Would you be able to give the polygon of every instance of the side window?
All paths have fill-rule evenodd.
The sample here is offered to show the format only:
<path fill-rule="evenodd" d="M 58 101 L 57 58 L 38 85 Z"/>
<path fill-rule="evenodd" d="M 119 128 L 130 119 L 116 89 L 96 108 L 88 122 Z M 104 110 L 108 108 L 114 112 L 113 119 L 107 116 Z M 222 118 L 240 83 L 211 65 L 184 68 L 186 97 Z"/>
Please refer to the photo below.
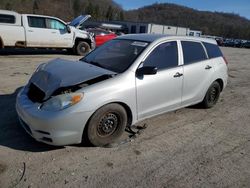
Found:
<path fill-rule="evenodd" d="M 28 23 L 30 27 L 41 28 L 46 28 L 46 19 L 41 17 L 36 17 L 28 16 Z"/>
<path fill-rule="evenodd" d="M 131 33 L 136 33 L 136 28 L 137 30 L 136 25 L 132 25 L 131 28 Z"/>
<path fill-rule="evenodd" d="M 140 26 L 140 33 L 146 33 L 146 26 Z"/>
<path fill-rule="evenodd" d="M 66 28 L 66 26 L 64 24 L 57 20 L 53 19 L 47 19 L 48 28 L 51 29 L 61 30 L 65 30 Z"/>
<path fill-rule="evenodd" d="M 7 23 L 14 24 L 15 22 L 15 16 L 11 15 L 4 14 L 0 14 L 0 23 Z"/>
<path fill-rule="evenodd" d="M 144 62 L 143 66 L 153 66 L 158 68 L 158 70 L 160 70 L 174 67 L 178 66 L 178 53 L 177 42 L 175 41 L 171 41 L 173 42 L 168 42 L 161 44 L 154 49 Z"/>
<path fill-rule="evenodd" d="M 204 42 L 203 43 L 207 51 L 209 59 L 210 58 L 214 58 L 223 56 L 223 55 L 220 49 L 216 44 L 212 44 Z"/>
<path fill-rule="evenodd" d="M 202 61 L 207 59 L 207 57 L 203 47 L 201 44 L 202 43 L 197 42 L 185 41 L 181 41 L 183 51 L 184 61 L 184 65 L 186 65 L 197 62 Z"/>

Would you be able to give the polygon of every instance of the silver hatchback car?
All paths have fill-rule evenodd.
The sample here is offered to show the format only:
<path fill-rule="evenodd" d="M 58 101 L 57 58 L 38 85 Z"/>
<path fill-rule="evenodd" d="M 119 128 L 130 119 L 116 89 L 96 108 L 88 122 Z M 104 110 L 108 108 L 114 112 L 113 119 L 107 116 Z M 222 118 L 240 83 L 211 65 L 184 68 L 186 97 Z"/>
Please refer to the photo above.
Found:
<path fill-rule="evenodd" d="M 21 124 L 28 133 L 37 140 L 52 145 L 65 145 L 81 143 L 84 138 L 95 146 L 102 146 L 116 141 L 122 134 L 126 127 L 144 119 L 163 113 L 199 103 L 202 103 L 205 108 L 209 108 L 216 104 L 220 94 L 227 84 L 227 63 L 217 45 L 215 40 L 181 36 L 174 36 L 143 34 L 136 35 L 124 35 L 106 43 L 78 61 L 72 61 L 60 59 L 56 59 L 39 66 L 28 83 L 18 94 L 16 102 L 16 108 Z"/>

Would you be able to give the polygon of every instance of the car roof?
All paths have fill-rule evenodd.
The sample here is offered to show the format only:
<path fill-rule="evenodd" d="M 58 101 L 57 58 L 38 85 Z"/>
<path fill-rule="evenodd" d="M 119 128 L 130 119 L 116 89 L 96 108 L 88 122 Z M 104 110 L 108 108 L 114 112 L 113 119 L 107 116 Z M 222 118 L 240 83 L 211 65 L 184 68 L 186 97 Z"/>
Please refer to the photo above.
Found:
<path fill-rule="evenodd" d="M 17 12 L 8 10 L 4 10 L 0 9 L 0 13 L 9 14 L 13 14 L 13 13 L 17 14 Z"/>
<path fill-rule="evenodd" d="M 32 14 L 22 14 L 26 16 L 36 17 L 49 18 L 58 20 L 64 23 L 65 25 L 66 23 L 66 22 L 56 17 L 44 15 Z"/>
<path fill-rule="evenodd" d="M 159 41 L 164 40 L 186 40 L 197 41 L 210 43 L 215 44 L 217 44 L 217 42 L 213 39 L 199 37 L 183 36 L 170 35 L 158 34 L 126 34 L 128 35 L 123 35 L 118 37 L 117 39 L 135 40 L 149 42 L 151 43 L 152 42 L 159 40 Z"/>

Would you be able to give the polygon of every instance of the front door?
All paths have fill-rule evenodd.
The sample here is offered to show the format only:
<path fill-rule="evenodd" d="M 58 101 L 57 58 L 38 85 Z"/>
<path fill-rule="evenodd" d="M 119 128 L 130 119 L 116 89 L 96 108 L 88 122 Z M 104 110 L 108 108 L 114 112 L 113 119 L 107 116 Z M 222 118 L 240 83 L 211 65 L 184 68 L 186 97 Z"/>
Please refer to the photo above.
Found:
<path fill-rule="evenodd" d="M 179 64 L 178 46 L 176 41 L 171 41 L 160 44 L 149 54 L 145 60 L 140 66 L 152 66 L 158 68 L 157 74 L 153 75 L 145 75 L 142 77 L 136 77 L 137 101 L 138 119 L 142 119 L 158 114 L 175 109 L 179 107 L 181 103 L 182 90 L 183 76 L 183 66 Z"/>
<path fill-rule="evenodd" d="M 61 48 L 63 47 L 68 48 L 73 46 L 73 31 L 72 31 L 69 33 L 66 28 L 66 25 L 58 20 L 51 18 L 47 18 L 47 26 L 49 29 L 51 33 L 51 38 L 53 39 L 54 43 L 52 45 L 53 47 L 57 47 Z"/>

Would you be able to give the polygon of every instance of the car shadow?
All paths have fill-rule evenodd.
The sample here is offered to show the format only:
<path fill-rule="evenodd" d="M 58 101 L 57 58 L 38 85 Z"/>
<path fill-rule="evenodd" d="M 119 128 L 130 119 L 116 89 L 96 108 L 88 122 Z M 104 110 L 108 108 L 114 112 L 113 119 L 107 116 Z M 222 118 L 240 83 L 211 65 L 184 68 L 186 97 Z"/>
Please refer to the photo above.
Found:
<path fill-rule="evenodd" d="M 31 137 L 31 136 L 26 133 L 19 123 L 17 114 L 15 108 L 15 103 L 16 97 L 18 93 L 22 87 L 20 87 L 16 89 L 14 93 L 10 94 L 0 94 L 0 110 L 1 108 L 0 117 L 0 145 L 6 147 L 11 148 L 17 150 L 35 152 L 43 152 L 52 150 L 56 150 L 64 148 L 65 147 L 59 147 L 51 146 L 38 142 Z"/>
<path fill-rule="evenodd" d="M 205 109 L 203 105 L 200 103 L 190 106 L 189 106 L 185 108 L 192 109 Z"/>
<path fill-rule="evenodd" d="M 1 56 L 18 55 L 46 55 L 61 54 L 70 55 L 70 53 L 66 50 L 49 49 L 44 49 L 28 48 L 6 48 L 4 49 L 0 49 L 0 54 Z"/>

